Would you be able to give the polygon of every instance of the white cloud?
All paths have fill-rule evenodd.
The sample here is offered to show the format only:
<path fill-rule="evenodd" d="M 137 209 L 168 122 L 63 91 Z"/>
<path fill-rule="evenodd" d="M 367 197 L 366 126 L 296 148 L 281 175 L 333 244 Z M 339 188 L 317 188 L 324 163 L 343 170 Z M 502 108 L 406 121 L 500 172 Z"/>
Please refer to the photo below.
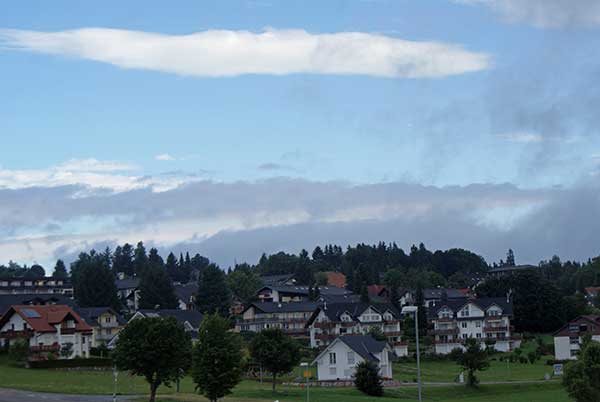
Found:
<path fill-rule="evenodd" d="M 585 27 L 600 26 L 600 1 L 596 0 L 453 0 L 454 2 L 475 5 L 479 4 L 488 6 L 497 12 L 511 22 L 525 22 L 537 27 L 544 28 Z"/>
<path fill-rule="evenodd" d="M 282 75 L 298 73 L 418 78 L 429 77 L 440 77 L 484 70 L 491 66 L 490 55 L 467 51 L 458 45 L 435 42 L 423 42 L 403 40 L 378 34 L 351 32 L 324 34 L 312 34 L 302 30 L 286 30 L 268 29 L 260 33 L 226 30 L 211 30 L 185 35 L 170 35 L 137 31 L 97 28 L 87 28 L 58 32 L 47 32 L 20 30 L 0 30 L 0 46 L 12 49 L 67 56 L 108 63 L 124 68 L 152 70 L 188 76 L 221 77 L 248 74 L 261 74 Z"/>
<path fill-rule="evenodd" d="M 498 137 L 502 138 L 511 142 L 524 143 L 538 143 L 543 141 L 544 137 L 540 134 L 528 132 L 515 132 L 511 133 L 507 133 L 498 135 Z"/>
<path fill-rule="evenodd" d="M 165 153 L 166 154 L 160 154 L 155 157 L 156 160 L 161 161 L 171 161 L 175 160 L 175 158 L 169 154 Z"/>
<path fill-rule="evenodd" d="M 186 175 L 162 175 L 158 177 L 136 175 L 127 172 L 138 168 L 133 165 L 112 161 L 99 161 L 95 159 L 72 159 L 65 163 L 44 169 L 27 169 L 13 170 L 0 168 L 0 189 L 19 189 L 35 187 L 56 187 L 70 185 L 80 185 L 89 190 L 107 190 L 113 192 L 121 192 L 139 189 L 148 188 L 158 192 L 170 190 L 191 182 L 201 180 L 197 177 Z"/>

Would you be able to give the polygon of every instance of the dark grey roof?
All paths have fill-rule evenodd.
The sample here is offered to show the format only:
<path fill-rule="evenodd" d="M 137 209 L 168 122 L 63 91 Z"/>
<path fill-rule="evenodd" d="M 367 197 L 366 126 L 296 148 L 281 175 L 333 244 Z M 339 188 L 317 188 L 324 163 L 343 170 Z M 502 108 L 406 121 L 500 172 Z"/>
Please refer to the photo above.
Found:
<path fill-rule="evenodd" d="M 260 279 L 265 286 L 283 285 L 286 282 L 294 278 L 294 274 L 282 274 L 280 275 L 275 275 L 261 276 Z"/>
<path fill-rule="evenodd" d="M 349 293 L 341 295 L 321 294 L 319 298 L 320 302 L 335 303 L 359 303 L 361 296 L 353 293 Z"/>
<path fill-rule="evenodd" d="M 100 315 L 106 312 L 109 312 L 116 315 L 119 324 L 124 325 L 126 322 L 122 316 L 110 307 L 86 307 L 88 308 L 75 307 L 74 309 L 88 325 L 93 326 L 97 326 L 98 324 L 97 320 Z"/>
<path fill-rule="evenodd" d="M 185 302 L 189 302 L 191 297 L 196 295 L 197 291 L 198 291 L 198 287 L 197 283 L 190 283 L 184 284 L 175 285 L 174 288 L 176 296 L 181 300 Z"/>
<path fill-rule="evenodd" d="M 34 305 L 47 304 L 66 305 L 72 307 L 76 304 L 72 298 L 58 294 L 13 294 L 9 295 L 0 295 L 0 315 L 4 314 L 12 305 Z"/>
<path fill-rule="evenodd" d="M 540 268 L 538 266 L 530 265 L 518 265 L 516 266 L 505 266 L 494 268 L 488 270 L 488 274 L 507 272 L 515 271 L 532 270 L 536 270 Z"/>
<path fill-rule="evenodd" d="M 473 303 L 484 311 L 494 304 L 499 306 L 503 310 L 503 314 L 508 315 L 513 315 L 513 306 L 512 301 L 509 301 L 505 298 L 480 298 L 478 299 L 462 299 L 448 300 L 445 302 L 438 303 L 434 306 L 428 308 L 428 312 L 431 317 L 437 316 L 438 311 L 446 306 L 453 311 L 455 316 L 458 311 L 465 305 L 468 303 Z"/>
<path fill-rule="evenodd" d="M 319 303 L 307 302 L 293 302 L 287 303 L 265 302 L 259 302 L 255 303 L 252 303 L 249 307 L 253 306 L 261 312 L 266 313 L 291 312 L 313 312 L 319 307 Z"/>
<path fill-rule="evenodd" d="M 259 290 L 259 292 L 264 289 L 270 289 L 275 290 L 281 293 L 294 294 L 302 296 L 308 296 L 309 290 L 309 286 L 281 285 L 276 286 L 270 285 L 272 286 L 265 286 Z M 330 286 L 320 286 L 319 291 L 321 295 L 343 295 L 352 294 L 352 292 L 346 289 Z"/>
<path fill-rule="evenodd" d="M 427 288 L 423 290 L 423 295 L 425 300 L 440 299 L 445 290 L 447 295 L 448 299 L 463 299 L 467 297 L 459 289 L 447 288 Z"/>
<path fill-rule="evenodd" d="M 347 335 L 343 336 L 339 336 L 339 340 L 343 342 L 362 357 L 363 359 L 373 361 L 380 361 L 375 355 L 380 353 L 384 350 L 386 346 L 386 342 L 382 341 L 378 341 L 370 336 L 358 335 Z"/>
<path fill-rule="evenodd" d="M 182 324 L 187 321 L 195 328 L 199 328 L 203 318 L 203 314 L 197 311 L 187 310 L 165 309 L 154 310 L 152 309 L 137 310 L 147 317 L 157 316 L 162 317 L 173 317 Z"/>
<path fill-rule="evenodd" d="M 127 278 L 125 279 L 116 279 L 115 282 L 116 286 L 118 290 L 134 289 L 139 286 L 139 279 L 137 278 Z"/>
<path fill-rule="evenodd" d="M 346 312 L 351 315 L 353 319 L 357 319 L 362 313 L 370 307 L 372 307 L 381 313 L 388 311 L 391 311 L 397 318 L 401 315 L 395 306 L 389 303 L 363 303 L 361 302 L 357 303 L 328 303 L 318 309 L 324 312 L 331 322 L 341 322 L 340 316 Z"/>

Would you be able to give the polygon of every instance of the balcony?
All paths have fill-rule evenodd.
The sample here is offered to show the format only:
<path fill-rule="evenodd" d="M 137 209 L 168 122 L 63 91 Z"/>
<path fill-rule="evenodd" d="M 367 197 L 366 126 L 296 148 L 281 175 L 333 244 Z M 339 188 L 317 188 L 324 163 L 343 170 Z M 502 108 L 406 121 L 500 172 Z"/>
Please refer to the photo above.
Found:
<path fill-rule="evenodd" d="M 10 339 L 25 338 L 29 338 L 33 337 L 34 334 L 32 330 L 26 329 L 28 330 L 23 330 L 19 331 L 13 330 L 5 331 L 0 333 L 0 338 Z"/>
<path fill-rule="evenodd" d="M 56 352 L 60 351 L 61 347 L 57 344 L 52 344 L 54 345 L 44 345 L 34 346 L 30 347 L 30 351 L 33 353 L 46 352 Z"/>
<path fill-rule="evenodd" d="M 454 328 L 444 328 L 436 329 L 429 332 L 433 335 L 456 335 L 459 333 L 459 329 L 456 327 Z"/>
<path fill-rule="evenodd" d="M 71 335 L 75 334 L 76 330 L 76 328 L 61 328 L 60 332 L 62 336 L 63 335 Z"/>
<path fill-rule="evenodd" d="M 402 336 L 402 331 L 387 331 L 383 333 L 386 337 L 397 337 Z"/>
<path fill-rule="evenodd" d="M 502 332 L 507 332 L 509 328 L 506 326 L 485 326 L 483 329 L 483 331 L 487 333 Z"/>
<path fill-rule="evenodd" d="M 315 328 L 321 328 L 325 329 L 334 328 L 338 324 L 331 322 L 315 322 L 314 325 Z"/>

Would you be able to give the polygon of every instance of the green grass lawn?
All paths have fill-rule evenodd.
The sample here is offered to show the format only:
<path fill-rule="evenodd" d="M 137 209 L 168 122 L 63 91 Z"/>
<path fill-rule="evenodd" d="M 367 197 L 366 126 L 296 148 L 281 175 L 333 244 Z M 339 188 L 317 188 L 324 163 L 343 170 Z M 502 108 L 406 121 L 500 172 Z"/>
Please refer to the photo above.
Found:
<path fill-rule="evenodd" d="M 486 371 L 480 372 L 476 375 L 484 382 L 491 381 L 520 381 L 543 380 L 546 373 L 552 375 L 553 367 L 546 364 L 547 359 L 543 359 L 533 364 L 510 363 L 497 361 L 491 361 L 490 366 Z M 455 362 L 449 361 L 423 361 L 421 365 L 422 380 L 425 382 L 454 382 L 462 370 Z M 417 376 L 416 363 L 413 362 L 409 363 L 398 363 L 393 366 L 393 375 L 395 379 L 405 382 L 414 382 Z"/>
<path fill-rule="evenodd" d="M 75 394 L 111 394 L 113 390 L 113 378 L 111 371 L 79 371 L 37 370 L 18 368 L 8 365 L 5 359 L 0 356 L 0 387 L 45 392 L 55 392 Z M 456 402 L 460 401 L 481 402 L 565 402 L 569 401 L 560 383 L 554 381 L 540 384 L 513 384 L 483 385 L 478 389 L 468 389 L 463 386 L 440 387 L 426 386 L 424 390 L 424 400 L 432 402 Z M 269 383 L 261 384 L 255 381 L 242 381 L 226 401 L 231 402 L 254 402 L 281 401 L 299 402 L 305 400 L 305 390 L 298 387 L 278 385 L 277 395 L 272 395 Z M 510 364 L 510 372 L 505 363 L 493 362 L 490 370 L 481 374 L 482 381 L 527 380 L 539 380 L 551 368 L 542 363 L 532 365 Z M 369 402 L 375 400 L 362 394 L 352 388 L 331 388 L 313 387 L 311 391 L 311 402 Z M 423 362 L 424 381 L 433 382 L 452 382 L 460 369 L 453 362 Z M 175 388 L 160 387 L 159 394 L 162 402 L 194 402 L 206 400 L 194 394 L 194 385 L 188 376 L 181 382 L 181 394 L 175 394 Z M 148 394 L 148 386 L 143 379 L 119 373 L 117 393 L 144 395 Z M 385 397 L 375 399 L 381 402 L 410 402 L 417 401 L 417 391 L 415 386 L 406 386 L 401 388 L 387 389 Z M 398 364 L 393 367 L 396 379 L 411 381 L 417 374 L 413 364 Z"/>

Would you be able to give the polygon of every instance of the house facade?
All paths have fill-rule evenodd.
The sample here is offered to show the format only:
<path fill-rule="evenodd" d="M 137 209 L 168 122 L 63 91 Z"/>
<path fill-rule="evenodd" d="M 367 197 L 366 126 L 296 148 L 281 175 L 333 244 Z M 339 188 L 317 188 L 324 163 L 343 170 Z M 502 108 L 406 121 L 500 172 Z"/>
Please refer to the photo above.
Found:
<path fill-rule="evenodd" d="M 175 294 L 178 300 L 179 308 L 181 310 L 195 310 L 195 304 L 196 296 L 198 289 L 197 283 L 189 283 L 187 284 L 180 284 L 174 285 Z"/>
<path fill-rule="evenodd" d="M 589 335 L 591 339 L 600 342 L 600 315 L 588 315 L 581 316 L 570 322 L 557 331 L 554 335 L 555 357 L 558 360 L 576 360 L 581 348 L 581 345 L 585 336 Z"/>
<path fill-rule="evenodd" d="M 435 354 L 447 354 L 456 348 L 464 349 L 465 339 L 472 338 L 479 340 L 482 347 L 492 347 L 501 352 L 509 352 L 520 346 L 520 340 L 513 335 L 513 328 L 510 321 L 513 313 L 512 302 L 504 298 L 483 298 L 479 299 L 449 300 L 441 302 L 429 309 L 429 318 L 433 325 L 432 335 L 434 336 Z"/>
<path fill-rule="evenodd" d="M 309 333 L 306 324 L 318 307 L 317 303 L 304 302 L 290 303 L 261 302 L 250 304 L 242 313 L 242 318 L 235 323 L 235 332 L 260 332 L 265 329 L 272 328 L 278 328 L 287 334 L 298 339 L 309 339 Z"/>
<path fill-rule="evenodd" d="M 98 347 L 102 345 L 107 345 L 122 329 L 126 323 L 122 316 L 112 309 L 108 307 L 95 307 L 91 308 L 76 308 L 75 310 L 80 316 L 93 330 L 91 341 L 91 347 Z"/>
<path fill-rule="evenodd" d="M 117 292 L 120 299 L 130 312 L 134 312 L 138 310 L 139 306 L 139 301 L 140 297 L 139 292 L 139 278 L 125 278 L 121 275 L 118 279 L 115 280 L 115 284 L 117 288 Z"/>
<path fill-rule="evenodd" d="M 60 305 L 47 305 L 43 306 L 11 306 L 0 320 L 0 342 L 4 345 L 10 345 L 20 339 L 29 342 L 31 359 L 45 359 L 51 353 L 60 358 L 89 357 L 89 350 L 93 331 L 75 311 L 68 306 Z M 59 352 L 66 349 L 70 349 L 70 354 L 66 356 Z"/>
<path fill-rule="evenodd" d="M 378 367 L 382 377 L 388 379 L 392 378 L 392 365 L 390 360 L 393 350 L 387 342 L 377 341 L 370 336 L 352 335 L 346 335 L 337 338 L 328 345 L 316 358 L 312 363 L 317 369 L 317 376 L 319 381 L 352 380 L 357 365 L 365 361 L 373 361 Z"/>
<path fill-rule="evenodd" d="M 73 293 L 73 287 L 68 279 L 60 279 L 52 277 L 43 277 L 39 278 L 0 278 L 0 295 L 23 294 L 50 294 L 63 295 L 72 297 Z"/>
<path fill-rule="evenodd" d="M 351 335 L 366 335 L 375 328 L 383 334 L 397 356 L 408 356 L 408 344 L 402 341 L 401 322 L 400 312 L 391 304 L 359 303 L 325 303 L 314 312 L 307 324 L 310 334 L 310 345 L 314 348 L 326 348 L 340 336 Z"/>

